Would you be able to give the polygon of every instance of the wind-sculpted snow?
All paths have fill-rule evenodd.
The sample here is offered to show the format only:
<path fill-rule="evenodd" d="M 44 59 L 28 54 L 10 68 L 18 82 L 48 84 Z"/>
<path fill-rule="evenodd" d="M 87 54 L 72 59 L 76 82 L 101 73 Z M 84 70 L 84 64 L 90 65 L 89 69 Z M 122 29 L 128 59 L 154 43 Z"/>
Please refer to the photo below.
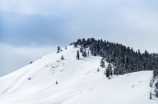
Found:
<path fill-rule="evenodd" d="M 150 89 L 149 84 L 152 77 L 152 71 L 144 71 L 138 72 L 117 76 L 113 76 L 109 81 L 104 74 L 105 69 L 99 67 L 100 63 L 101 57 L 95 56 L 90 55 L 86 57 L 82 57 L 81 52 L 79 61 L 76 58 L 77 51 L 80 48 L 73 48 L 73 46 L 68 46 L 67 50 L 63 48 L 61 52 L 57 53 L 55 52 L 40 59 L 35 62 L 20 69 L 10 74 L 0 78 L 0 104 L 157 104 L 156 100 L 149 100 Z M 64 60 L 60 60 L 62 55 L 64 56 Z M 57 80 L 58 84 L 55 84 Z M 97 70 L 99 68 L 99 73 Z M 107 62 L 105 65 L 107 66 Z"/>

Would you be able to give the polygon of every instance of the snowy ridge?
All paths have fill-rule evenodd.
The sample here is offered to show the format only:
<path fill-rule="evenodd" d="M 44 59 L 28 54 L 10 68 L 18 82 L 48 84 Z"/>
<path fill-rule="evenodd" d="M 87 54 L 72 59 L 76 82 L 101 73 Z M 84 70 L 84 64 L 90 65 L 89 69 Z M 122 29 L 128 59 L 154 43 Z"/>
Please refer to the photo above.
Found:
<path fill-rule="evenodd" d="M 102 57 L 96 56 L 90 56 L 83 58 L 80 52 L 80 60 L 76 60 L 76 53 L 79 48 L 73 48 L 73 46 L 69 46 L 67 50 L 63 48 L 63 51 L 59 53 L 55 52 L 40 59 L 35 62 L 20 69 L 10 74 L 0 78 L 0 104 L 157 104 L 156 100 L 149 100 L 150 89 L 149 84 L 152 77 L 152 71 L 144 71 L 127 74 L 120 76 L 113 76 L 113 78 L 109 80 L 103 75 L 105 68 L 99 68 L 101 58 Z M 64 55 L 64 60 L 61 60 L 61 55 Z M 100 71 L 96 72 L 98 67 Z M 59 83 L 56 85 L 56 81 Z M 30 80 L 27 79 L 30 78 Z"/>

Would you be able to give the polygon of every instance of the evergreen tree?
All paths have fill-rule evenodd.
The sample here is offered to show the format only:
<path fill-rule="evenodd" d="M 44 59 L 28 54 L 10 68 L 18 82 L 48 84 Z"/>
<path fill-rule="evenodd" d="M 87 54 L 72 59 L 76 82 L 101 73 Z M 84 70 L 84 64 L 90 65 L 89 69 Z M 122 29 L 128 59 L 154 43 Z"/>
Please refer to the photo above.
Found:
<path fill-rule="evenodd" d="M 59 45 L 57 48 L 57 53 L 59 53 L 60 49 Z"/>
<path fill-rule="evenodd" d="M 83 37 L 82 42 L 83 45 L 86 41 Z"/>
<path fill-rule="evenodd" d="M 150 99 L 152 99 L 152 93 L 150 91 Z"/>
<path fill-rule="evenodd" d="M 86 50 L 82 52 L 82 56 L 85 57 L 87 56 Z"/>
<path fill-rule="evenodd" d="M 156 92 L 155 96 L 158 98 L 158 92 Z"/>
<path fill-rule="evenodd" d="M 112 74 L 112 67 L 110 63 L 108 65 L 108 69 L 111 76 L 112 76 L 113 72 Z"/>
<path fill-rule="evenodd" d="M 99 72 L 99 68 L 98 67 L 97 72 Z"/>
<path fill-rule="evenodd" d="M 109 78 L 110 76 L 110 72 L 108 68 L 106 70 L 106 77 Z"/>
<path fill-rule="evenodd" d="M 79 60 L 79 51 L 77 51 L 77 55 L 76 56 L 77 60 Z"/>
<path fill-rule="evenodd" d="M 61 60 L 64 60 L 63 54 L 61 57 Z"/>
<path fill-rule="evenodd" d="M 96 50 L 94 50 L 93 53 L 94 56 L 98 55 L 96 54 Z"/>
<path fill-rule="evenodd" d="M 81 54 L 83 52 L 83 48 L 81 46 L 80 50 Z"/>
<path fill-rule="evenodd" d="M 100 62 L 100 65 L 103 69 L 105 66 L 105 62 L 103 61 L 103 57 Z"/>
<path fill-rule="evenodd" d="M 77 43 L 76 43 L 73 44 L 75 49 L 77 47 Z"/>
<path fill-rule="evenodd" d="M 57 80 L 56 83 L 57 84 L 58 84 Z"/>

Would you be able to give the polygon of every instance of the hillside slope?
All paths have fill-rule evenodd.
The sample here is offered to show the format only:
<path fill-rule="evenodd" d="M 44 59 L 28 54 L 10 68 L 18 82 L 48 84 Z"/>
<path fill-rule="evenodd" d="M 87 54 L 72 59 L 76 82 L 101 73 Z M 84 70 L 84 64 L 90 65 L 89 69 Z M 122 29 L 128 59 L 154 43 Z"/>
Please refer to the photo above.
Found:
<path fill-rule="evenodd" d="M 80 52 L 80 60 L 76 60 L 76 53 L 79 48 L 74 48 L 70 45 L 67 50 L 63 49 L 63 51 L 59 53 L 53 53 L 42 58 L 33 63 L 22 68 L 10 74 L 0 78 L 0 104 L 156 104 L 157 102 L 153 100 L 149 100 L 149 94 L 150 90 L 149 83 L 152 76 L 152 71 L 144 71 L 138 72 L 117 76 L 113 76 L 113 78 L 109 80 L 103 74 L 105 69 L 101 68 L 99 72 L 97 72 L 97 68 L 99 67 L 100 63 L 101 57 L 97 56 L 95 57 L 91 55 L 85 58 L 82 57 Z M 65 60 L 61 60 L 61 55 L 64 55 Z M 56 85 L 56 81 L 59 83 Z M 30 78 L 30 80 L 27 79 Z"/>

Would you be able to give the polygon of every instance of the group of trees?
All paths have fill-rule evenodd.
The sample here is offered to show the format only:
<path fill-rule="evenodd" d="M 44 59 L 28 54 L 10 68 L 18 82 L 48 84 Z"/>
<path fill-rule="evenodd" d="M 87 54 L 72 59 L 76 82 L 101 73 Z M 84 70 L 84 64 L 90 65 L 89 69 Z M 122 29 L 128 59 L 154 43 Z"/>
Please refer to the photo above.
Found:
<path fill-rule="evenodd" d="M 83 57 L 86 57 L 87 55 L 86 49 L 85 48 L 84 50 L 82 46 L 80 49 L 80 53 L 81 52 Z M 89 53 L 89 52 L 88 51 L 88 53 Z"/>
<path fill-rule="evenodd" d="M 73 42 L 74 47 L 77 47 L 77 45 L 80 45 L 80 51 L 82 54 L 82 56 L 86 56 L 87 54 L 85 50 L 87 49 L 85 48 L 89 48 L 90 52 L 93 56 L 100 55 L 102 58 L 101 63 L 101 67 L 105 67 L 104 61 L 108 62 L 109 64 L 106 71 L 106 76 L 109 76 L 112 72 L 112 68 L 110 67 L 113 67 L 113 71 L 115 75 L 120 74 L 124 74 L 138 71 L 147 70 L 151 70 L 158 69 L 158 55 L 153 53 L 151 54 L 146 51 L 143 53 L 140 52 L 140 50 L 136 51 L 129 47 L 127 47 L 121 44 L 109 42 L 101 39 L 102 40 L 97 40 L 93 38 L 88 38 L 86 41 L 83 37 L 83 39 L 79 39 L 75 42 Z M 108 73 L 110 74 L 107 74 Z"/>
<path fill-rule="evenodd" d="M 154 96 L 158 98 L 158 79 L 157 81 L 158 77 L 158 69 L 154 69 L 153 73 L 153 77 L 151 81 L 150 82 L 150 87 L 155 88 L 155 90 L 151 91 L 150 90 L 150 94 L 149 98 L 152 99 L 153 99 Z"/>
<path fill-rule="evenodd" d="M 61 47 L 59 45 L 57 48 L 57 53 L 58 53 L 63 50 L 59 48 Z M 64 60 L 64 56 L 62 54 L 61 59 L 62 60 Z M 66 49 L 67 49 L 66 45 L 65 48 Z"/>

